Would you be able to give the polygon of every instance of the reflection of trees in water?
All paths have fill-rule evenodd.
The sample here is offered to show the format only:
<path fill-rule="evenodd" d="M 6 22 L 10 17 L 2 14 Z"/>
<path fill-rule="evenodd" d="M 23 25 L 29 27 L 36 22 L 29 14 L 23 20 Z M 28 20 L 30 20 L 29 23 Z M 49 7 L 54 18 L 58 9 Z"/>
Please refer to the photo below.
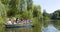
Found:
<path fill-rule="evenodd" d="M 43 26 L 46 27 L 50 24 L 50 20 L 47 20 L 43 21 Z"/>
<path fill-rule="evenodd" d="M 0 32 L 41 32 L 42 23 L 38 22 L 37 24 L 37 21 L 35 25 L 34 23 L 34 27 L 22 28 L 5 28 L 5 25 L 1 24 L 0 25 Z"/>
<path fill-rule="evenodd" d="M 32 28 L 15 28 L 7 29 L 6 27 L 5 32 L 32 32 Z"/>
<path fill-rule="evenodd" d="M 52 23 L 56 28 L 60 30 L 60 21 L 52 21 Z"/>
<path fill-rule="evenodd" d="M 47 23 L 47 21 L 43 23 L 43 26 L 46 27 L 50 24 L 54 25 L 55 27 L 56 28 L 60 30 L 60 21 L 55 21 L 57 20 L 53 21 L 48 21 Z"/>
<path fill-rule="evenodd" d="M 37 21 L 34 25 L 33 30 L 33 32 L 42 32 L 41 27 L 42 27 L 42 23 L 38 22 Z"/>

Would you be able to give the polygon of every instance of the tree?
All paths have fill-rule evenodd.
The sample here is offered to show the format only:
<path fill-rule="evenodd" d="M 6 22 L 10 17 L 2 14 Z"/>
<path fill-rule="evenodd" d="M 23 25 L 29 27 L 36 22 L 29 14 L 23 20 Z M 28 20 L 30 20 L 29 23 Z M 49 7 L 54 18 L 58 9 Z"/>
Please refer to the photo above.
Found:
<path fill-rule="evenodd" d="M 5 11 L 5 17 L 7 17 L 7 11 L 9 10 L 9 6 L 8 8 L 10 0 L 1 0 L 1 2 L 4 6 L 5 8 L 4 13 Z"/>
<path fill-rule="evenodd" d="M 24 1 L 20 0 L 19 3 L 18 7 L 19 13 L 22 13 L 28 9 L 25 7 L 27 7 L 26 0 L 22 0 Z"/>
<path fill-rule="evenodd" d="M 5 5 L 9 5 L 7 4 L 11 1 L 9 0 L 1 0 L 1 2 Z"/>
<path fill-rule="evenodd" d="M 39 6 L 34 6 L 33 9 L 33 17 L 36 17 L 40 18 L 41 14 L 41 7 Z"/>
<path fill-rule="evenodd" d="M 14 16 L 18 13 L 18 9 L 16 8 L 19 8 L 15 5 L 19 4 L 17 2 L 17 0 L 11 0 L 9 3 L 9 10 L 7 12 L 7 16 L 12 17 L 10 16 Z"/>
<path fill-rule="evenodd" d="M 6 12 L 4 4 L 3 5 L 0 1 L 0 16 L 6 16 Z"/>
<path fill-rule="evenodd" d="M 32 11 L 33 7 L 32 9 L 33 4 L 33 0 L 27 0 L 27 11 L 31 10 Z"/>
<path fill-rule="evenodd" d="M 60 10 L 56 10 L 53 14 L 52 12 L 53 15 L 51 17 L 52 20 L 60 20 Z"/>
<path fill-rule="evenodd" d="M 46 10 L 43 10 L 43 25 L 46 26 L 50 23 L 50 14 L 47 13 Z"/>
<path fill-rule="evenodd" d="M 0 0 L 0 12 L 1 16 L 5 17 L 6 14 L 7 17 L 11 17 L 11 16 L 20 18 L 21 19 L 22 18 L 27 19 L 27 18 L 31 19 L 34 23 L 33 23 L 35 26 L 33 30 L 36 32 L 41 32 L 41 24 L 40 25 L 41 21 L 40 23 L 41 15 L 41 7 L 38 5 L 33 5 L 33 0 Z M 2 21 L 1 19 L 2 22 L 7 20 L 5 19 L 7 18 L 3 19 L 5 18 L 0 18 L 5 20 Z M 39 27 L 40 29 L 38 29 Z M 37 22 L 37 20 L 38 20 L 38 21 Z M 37 29 L 37 30 L 36 31 L 36 29 Z"/>
<path fill-rule="evenodd" d="M 51 19 L 55 21 L 52 21 L 53 25 L 58 29 L 60 30 L 60 26 L 59 28 L 60 24 L 60 9 L 56 10 L 55 12 L 51 13 Z"/>
<path fill-rule="evenodd" d="M 33 5 L 33 23 L 35 27 L 33 30 L 35 31 L 32 32 L 41 32 L 41 25 L 42 21 L 40 20 L 42 15 L 41 14 L 41 7 L 38 5 Z M 35 30 L 36 28 L 38 30 Z"/>

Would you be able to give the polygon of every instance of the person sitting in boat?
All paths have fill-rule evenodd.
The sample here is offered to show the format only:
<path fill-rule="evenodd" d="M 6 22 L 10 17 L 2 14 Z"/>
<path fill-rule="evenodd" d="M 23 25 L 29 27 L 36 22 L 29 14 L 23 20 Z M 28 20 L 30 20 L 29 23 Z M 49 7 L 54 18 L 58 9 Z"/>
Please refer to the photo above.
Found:
<path fill-rule="evenodd" d="M 22 23 L 27 24 L 29 24 L 33 22 L 29 19 L 24 19 L 22 22 Z"/>
<path fill-rule="evenodd" d="M 6 24 L 7 25 L 12 25 L 11 19 L 10 18 Z"/>
<path fill-rule="evenodd" d="M 32 20 L 28 19 L 27 18 L 27 22 L 28 24 L 32 23 Z"/>
<path fill-rule="evenodd" d="M 14 23 L 14 24 L 18 24 L 19 23 L 19 19 L 17 17 Z"/>

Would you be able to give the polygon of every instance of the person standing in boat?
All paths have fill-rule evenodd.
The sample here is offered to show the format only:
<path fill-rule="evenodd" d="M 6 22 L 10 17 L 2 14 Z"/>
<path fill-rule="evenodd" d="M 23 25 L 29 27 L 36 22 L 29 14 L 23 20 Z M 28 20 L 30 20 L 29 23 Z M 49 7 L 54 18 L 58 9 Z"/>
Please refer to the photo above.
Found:
<path fill-rule="evenodd" d="M 8 23 L 7 21 L 6 25 L 12 25 L 11 19 L 9 18 Z"/>

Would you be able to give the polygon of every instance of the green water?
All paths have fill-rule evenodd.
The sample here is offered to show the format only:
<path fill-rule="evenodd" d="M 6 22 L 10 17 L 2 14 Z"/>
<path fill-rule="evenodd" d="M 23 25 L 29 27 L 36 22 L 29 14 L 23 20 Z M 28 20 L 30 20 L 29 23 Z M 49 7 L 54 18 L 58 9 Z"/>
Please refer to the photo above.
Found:
<path fill-rule="evenodd" d="M 29 27 L 31 28 L 7 28 L 3 27 L 5 28 L 0 29 L 0 32 L 33 32 L 33 28 Z"/>
<path fill-rule="evenodd" d="M 33 28 L 15 28 L 7 29 L 7 27 L 5 31 L 8 32 L 33 32 L 32 29 Z"/>

